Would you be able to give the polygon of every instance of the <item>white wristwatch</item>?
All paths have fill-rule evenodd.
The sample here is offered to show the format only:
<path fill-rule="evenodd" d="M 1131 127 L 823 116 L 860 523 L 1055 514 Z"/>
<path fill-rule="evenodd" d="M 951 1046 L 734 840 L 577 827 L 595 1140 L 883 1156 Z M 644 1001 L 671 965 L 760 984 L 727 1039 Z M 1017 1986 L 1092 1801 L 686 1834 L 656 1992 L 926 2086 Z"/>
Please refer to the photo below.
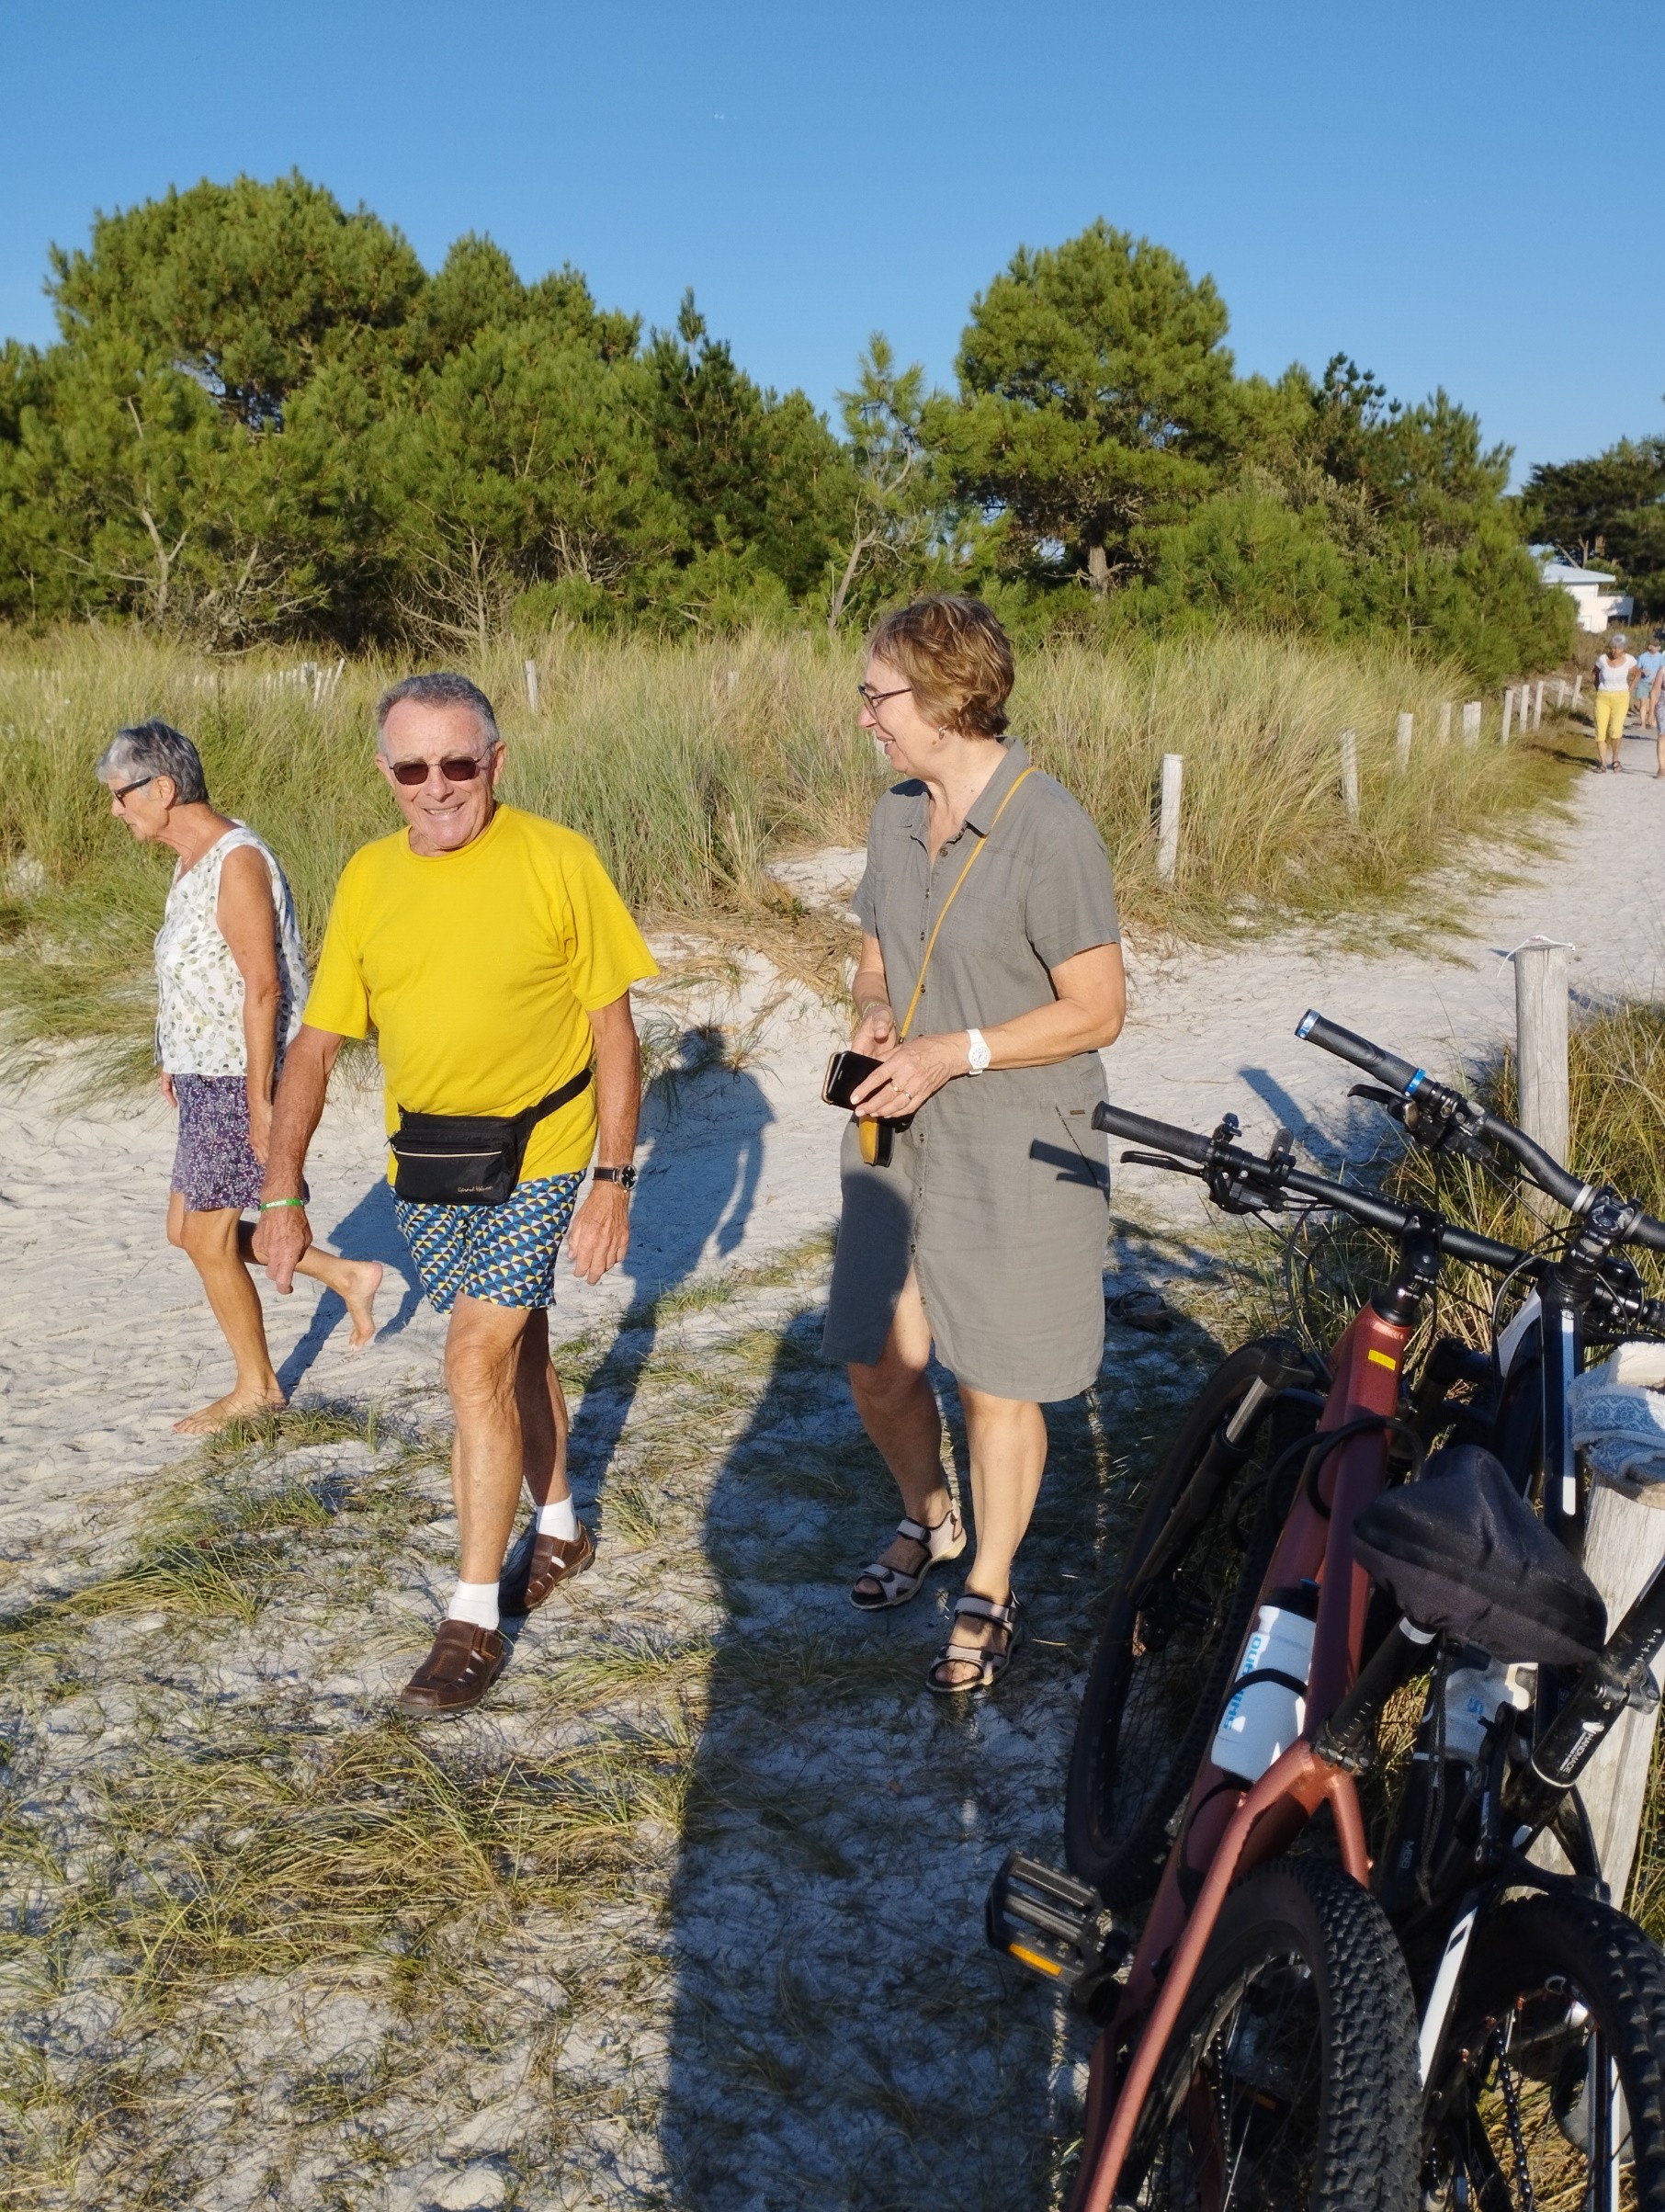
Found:
<path fill-rule="evenodd" d="M 987 1071 L 991 1063 L 991 1049 L 980 1030 L 974 1027 L 968 1028 L 968 1072 L 975 1076 Z"/>

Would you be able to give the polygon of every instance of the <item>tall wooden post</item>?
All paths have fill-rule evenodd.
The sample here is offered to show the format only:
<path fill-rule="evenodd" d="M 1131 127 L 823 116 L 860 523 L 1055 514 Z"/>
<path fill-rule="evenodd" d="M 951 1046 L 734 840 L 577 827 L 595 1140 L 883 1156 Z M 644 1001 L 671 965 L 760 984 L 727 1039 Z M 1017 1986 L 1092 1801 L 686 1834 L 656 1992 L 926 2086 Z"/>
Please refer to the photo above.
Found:
<path fill-rule="evenodd" d="M 1541 728 L 1545 706 L 1546 680 L 1541 678 L 1536 681 L 1534 707 L 1533 727 L 1535 731 Z"/>
<path fill-rule="evenodd" d="M 1410 766 L 1414 720 L 1413 713 L 1402 710 L 1398 714 L 1396 728 L 1396 756 L 1398 768 L 1401 773 L 1408 772 Z"/>
<path fill-rule="evenodd" d="M 1450 740 L 1453 716 L 1453 702 L 1447 701 L 1442 703 L 1439 709 L 1438 742 L 1442 747 L 1447 745 Z"/>
<path fill-rule="evenodd" d="M 1356 825 L 1360 816 L 1360 788 L 1356 732 L 1350 728 L 1341 732 L 1340 743 L 1342 788 L 1344 805 L 1352 822 Z"/>
<path fill-rule="evenodd" d="M 528 658 L 523 663 L 528 706 L 533 714 L 538 712 L 539 702 L 538 674 L 536 659 Z"/>
<path fill-rule="evenodd" d="M 1157 871 L 1160 880 L 1172 883 L 1177 868 L 1184 765 L 1184 755 L 1168 754 L 1162 757 Z"/>
<path fill-rule="evenodd" d="M 1574 708 L 1578 706 L 1581 690 L 1582 674 L 1581 670 L 1575 674 L 1571 700 L 1571 704 Z"/>
<path fill-rule="evenodd" d="M 1506 745 L 1509 741 L 1512 718 L 1514 713 L 1516 694 L 1512 687 L 1504 690 L 1500 743 Z"/>
<path fill-rule="evenodd" d="M 1462 728 L 1463 741 L 1466 747 L 1471 749 L 1478 745 L 1480 737 L 1483 703 L 1480 699 L 1464 703 L 1462 713 Z"/>

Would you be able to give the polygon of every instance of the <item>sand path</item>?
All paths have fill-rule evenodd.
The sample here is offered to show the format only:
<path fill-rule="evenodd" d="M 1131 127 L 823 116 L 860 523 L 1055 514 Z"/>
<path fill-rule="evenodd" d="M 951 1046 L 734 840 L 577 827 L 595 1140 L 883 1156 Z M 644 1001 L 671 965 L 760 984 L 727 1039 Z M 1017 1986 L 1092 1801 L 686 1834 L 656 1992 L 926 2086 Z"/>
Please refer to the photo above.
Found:
<path fill-rule="evenodd" d="M 187 1449 L 171 1422 L 227 1387 L 229 1363 L 187 1264 L 161 1237 L 174 1140 L 173 1117 L 157 1100 L 98 1105 L 40 1086 L 0 1099 L 6 1134 L 0 1167 L 0 1600 L 8 1606 L 121 1556 L 160 1472 Z M 1308 1004 L 1434 1066 L 1494 1049 L 1512 1026 L 1512 974 L 1499 956 L 1536 932 L 1571 943 L 1574 989 L 1586 999 L 1658 993 L 1665 954 L 1665 788 L 1634 772 L 1580 779 L 1551 856 L 1523 860 L 1473 904 L 1466 936 L 1431 931 L 1423 946 L 1373 958 L 1309 932 L 1214 950 L 1132 951 L 1133 1006 L 1125 1037 L 1107 1057 L 1112 1095 L 1126 1106 L 1204 1129 L 1229 1106 L 1253 1135 L 1286 1120 L 1319 1152 L 1343 1119 L 1350 1072 L 1295 1039 L 1294 1023 Z M 685 1063 L 699 1064 L 701 1026 L 719 1026 L 739 1065 L 663 1082 L 650 1112 L 631 1272 L 593 1290 L 565 1277 L 557 1334 L 605 1326 L 629 1305 L 724 1266 L 762 1265 L 830 1222 L 836 1209 L 836 1125 L 818 1098 L 825 1052 L 838 1040 L 824 1006 L 754 962 L 675 978 L 644 1000 L 644 1019 Z M 416 1297 L 379 1171 L 378 1098 L 338 1085 L 313 1151 L 314 1223 L 338 1249 L 387 1262 L 379 1338 L 364 1355 L 350 1356 L 340 1302 L 304 1285 L 287 1301 L 266 1293 L 269 1338 L 285 1385 L 296 1395 L 392 1401 L 436 1384 L 442 1324 Z M 1167 1179 L 1128 1169 L 1122 1186 L 1134 1201 L 1185 1220 L 1195 1194 Z M 832 853 L 795 868 L 803 890 L 838 895 L 860 856 Z"/>

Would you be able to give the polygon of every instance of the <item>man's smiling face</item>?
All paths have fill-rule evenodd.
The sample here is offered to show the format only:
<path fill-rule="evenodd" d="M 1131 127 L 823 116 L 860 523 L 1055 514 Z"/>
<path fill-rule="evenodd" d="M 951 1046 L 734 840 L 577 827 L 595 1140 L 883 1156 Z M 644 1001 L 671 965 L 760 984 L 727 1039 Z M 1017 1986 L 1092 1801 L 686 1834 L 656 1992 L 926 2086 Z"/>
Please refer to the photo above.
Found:
<path fill-rule="evenodd" d="M 459 850 L 485 830 L 494 808 L 494 787 L 504 758 L 503 746 L 490 743 L 472 709 L 462 704 L 429 704 L 414 699 L 401 699 L 387 715 L 378 763 L 409 826 L 412 851 L 425 856 Z M 410 781 L 418 766 L 427 771 L 422 781 Z"/>

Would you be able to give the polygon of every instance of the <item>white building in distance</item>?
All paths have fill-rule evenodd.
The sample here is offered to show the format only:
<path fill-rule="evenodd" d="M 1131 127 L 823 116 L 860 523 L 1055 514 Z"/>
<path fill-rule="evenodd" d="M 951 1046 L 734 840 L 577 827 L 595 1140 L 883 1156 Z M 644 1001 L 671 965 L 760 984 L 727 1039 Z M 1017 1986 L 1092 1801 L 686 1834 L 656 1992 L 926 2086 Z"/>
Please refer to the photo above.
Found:
<path fill-rule="evenodd" d="M 1538 563 L 1543 583 L 1566 590 L 1575 602 L 1580 627 L 1585 631 L 1602 635 L 1614 623 L 1632 618 L 1634 597 L 1610 589 L 1616 580 L 1614 573 L 1582 567 L 1570 561 L 1557 547 L 1536 545 L 1528 549 Z"/>

